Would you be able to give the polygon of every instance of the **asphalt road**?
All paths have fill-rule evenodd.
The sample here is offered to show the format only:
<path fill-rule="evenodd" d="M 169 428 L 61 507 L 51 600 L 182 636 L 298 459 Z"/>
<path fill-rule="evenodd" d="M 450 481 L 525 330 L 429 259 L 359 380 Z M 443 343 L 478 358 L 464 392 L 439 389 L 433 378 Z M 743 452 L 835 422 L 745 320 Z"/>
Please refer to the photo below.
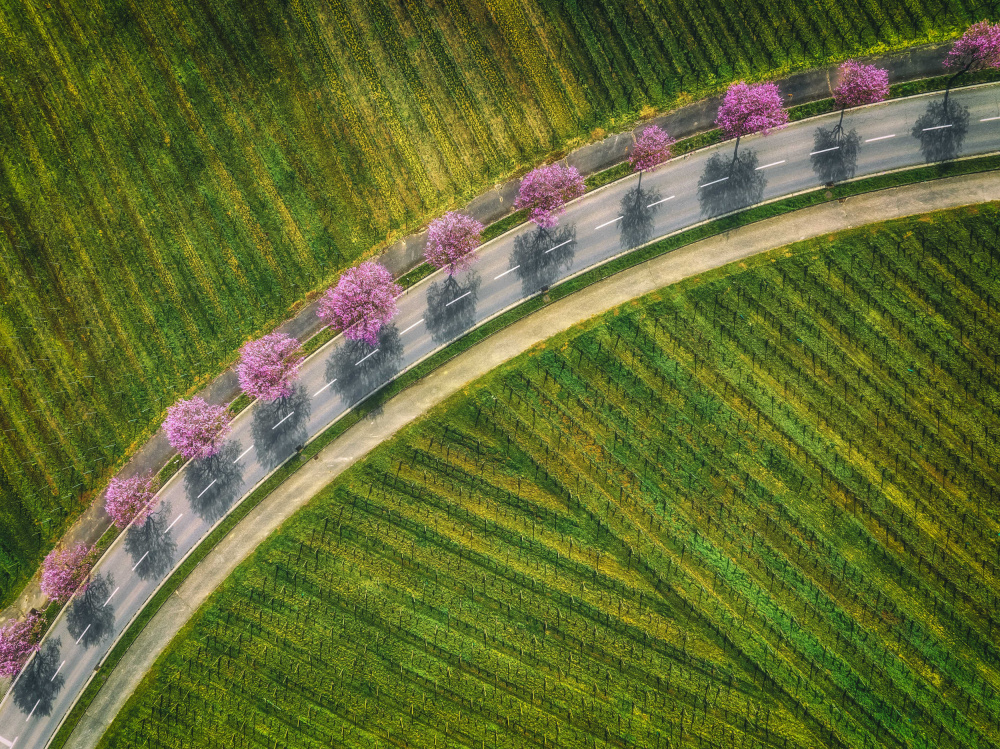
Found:
<path fill-rule="evenodd" d="M 438 272 L 400 296 L 398 317 L 382 333 L 377 348 L 337 338 L 315 353 L 303 366 L 293 396 L 274 403 L 257 403 L 240 414 L 221 453 L 207 460 L 189 462 L 160 492 L 156 509 L 144 524 L 129 528 L 102 558 L 87 592 L 69 604 L 0 706 L 0 747 L 44 747 L 111 646 L 161 582 L 235 504 L 297 449 L 373 390 L 477 324 L 559 280 L 651 240 L 736 209 L 833 181 L 950 158 L 1000 150 L 1000 85 L 992 84 L 953 93 L 946 112 L 941 94 L 896 100 L 846 113 L 841 133 L 834 130 L 840 115 L 830 115 L 793 124 L 766 137 L 744 138 L 734 163 L 732 143 L 686 155 L 643 177 L 639 191 L 634 176 L 592 193 L 571 204 L 555 229 L 543 232 L 527 225 L 485 245 L 472 269 L 452 279 Z"/>

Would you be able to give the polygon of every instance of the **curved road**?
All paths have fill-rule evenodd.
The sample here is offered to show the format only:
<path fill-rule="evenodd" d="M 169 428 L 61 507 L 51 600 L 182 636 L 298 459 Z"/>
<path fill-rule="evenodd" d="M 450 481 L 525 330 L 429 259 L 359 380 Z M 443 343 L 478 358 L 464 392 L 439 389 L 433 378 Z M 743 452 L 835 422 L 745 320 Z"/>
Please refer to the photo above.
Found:
<path fill-rule="evenodd" d="M 545 233 L 526 225 L 485 245 L 473 269 L 451 280 L 436 272 L 399 298 L 399 314 L 375 347 L 337 337 L 304 363 L 294 395 L 282 402 L 254 404 L 238 416 L 223 451 L 212 459 L 190 462 L 161 490 L 155 511 L 145 523 L 123 532 L 99 563 L 90 589 L 67 606 L 0 706 L 0 747 L 45 747 L 108 650 L 166 576 L 234 505 L 297 449 L 370 392 L 475 325 L 557 281 L 646 242 L 738 208 L 846 178 L 1000 149 L 1000 84 L 990 84 L 953 93 L 946 108 L 941 94 L 901 99 L 849 112 L 838 132 L 836 114 L 795 123 L 767 137 L 744 138 L 735 162 L 731 143 L 688 154 L 643 177 L 640 190 L 632 177 L 591 193 L 570 204 L 558 227 Z"/>

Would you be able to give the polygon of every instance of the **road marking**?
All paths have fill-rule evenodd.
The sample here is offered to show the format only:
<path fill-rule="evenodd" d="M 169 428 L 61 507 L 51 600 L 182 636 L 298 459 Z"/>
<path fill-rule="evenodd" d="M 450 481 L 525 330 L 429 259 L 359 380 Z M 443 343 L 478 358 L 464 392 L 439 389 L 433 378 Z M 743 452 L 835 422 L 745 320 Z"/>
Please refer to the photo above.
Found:
<path fill-rule="evenodd" d="M 66 660 L 63 660 L 61 664 L 59 666 L 56 671 L 50 679 L 50 682 L 54 681 L 55 678 L 61 670 L 61 669 L 65 664 Z"/>
<path fill-rule="evenodd" d="M 236 464 L 252 450 L 254 446 L 252 443 L 251 446 L 246 449 L 238 458 L 233 461 L 233 464 Z"/>
<path fill-rule="evenodd" d="M 145 559 L 149 552 L 150 551 L 146 551 L 143 555 L 134 565 L 131 571 L 135 571 L 135 570 L 139 565 Z"/>
<path fill-rule="evenodd" d="M 271 428 L 273 430 L 282 424 L 282 423 L 295 414 L 295 411 L 292 411 Z"/>
<path fill-rule="evenodd" d="M 595 231 L 615 223 L 621 220 L 624 216 L 620 216 L 612 220 L 604 223 L 594 228 Z"/>
<path fill-rule="evenodd" d="M 12 740 L 8 740 L 0 735 L 0 744 L 2 744 L 10 749 L 14 746 L 19 737 L 19 736 Z"/>
<path fill-rule="evenodd" d="M 177 516 L 171 523 L 164 532 L 164 534 L 168 533 L 177 522 L 183 517 L 183 513 Z"/>
<path fill-rule="evenodd" d="M 107 605 L 118 591 L 121 587 L 119 586 L 111 593 L 106 601 L 102 604 L 102 608 L 107 606 Z"/>
<path fill-rule="evenodd" d="M 199 499 L 216 483 L 217 479 L 213 479 L 213 480 L 198 496 Z"/>
<path fill-rule="evenodd" d="M 327 389 L 333 384 L 337 381 L 336 379 L 332 380 L 328 383 L 322 388 L 315 393 L 314 393 L 313 397 L 317 396 Z"/>
<path fill-rule="evenodd" d="M 702 189 L 702 188 L 710 186 L 723 182 L 727 181 L 730 177 L 725 177 L 699 186 L 698 189 Z"/>
<path fill-rule="evenodd" d="M 993 121 L 1000 120 L 1000 116 L 993 116 L 995 117 L 991 117 L 983 118 L 979 121 L 981 122 L 988 122 Z"/>
<path fill-rule="evenodd" d="M 422 317 L 421 319 L 416 322 L 407 328 L 403 331 L 402 331 L 400 335 L 402 335 L 408 332 L 423 322 L 425 321 Z"/>
<path fill-rule="evenodd" d="M 521 265 L 517 265 L 498 275 L 494 277 L 494 280 L 497 280 L 506 275 L 518 269 Z"/>
<path fill-rule="evenodd" d="M 895 134 L 888 134 L 890 135 L 881 136 L 873 138 L 867 139 L 866 138 L 865 143 L 869 143 L 883 140 L 893 138 L 895 137 Z"/>
<path fill-rule="evenodd" d="M 375 354 L 380 350 L 377 348 L 371 352 L 355 363 L 355 367 L 359 365 Z"/>
<path fill-rule="evenodd" d="M 942 129 L 948 128 L 952 127 L 952 124 L 946 124 L 942 125 L 924 128 L 923 129 L 924 132 Z"/>
<path fill-rule="evenodd" d="M 762 170 L 774 166 L 786 163 L 786 160 L 782 160 L 774 162 L 754 168 L 756 170 Z"/>
<path fill-rule="evenodd" d="M 677 196 L 672 195 L 670 196 L 654 202 L 645 206 L 648 208 L 655 206 L 673 199 Z"/>
<path fill-rule="evenodd" d="M 80 642 L 92 625 L 93 624 L 88 624 L 87 626 L 81 634 L 76 641 L 77 646 Z"/>
<path fill-rule="evenodd" d="M 811 152 L 810 151 L 810 156 L 824 153 L 836 150 L 839 150 L 840 146 L 835 146 L 833 147 L 827 148 Z"/>
<path fill-rule="evenodd" d="M 30 720 L 41 701 L 40 697 L 36 702 L 31 712 L 27 717 L 25 721 L 26 723 Z"/>
<path fill-rule="evenodd" d="M 575 240 L 570 239 L 563 242 L 545 251 L 543 254 L 547 254 Z"/>
<path fill-rule="evenodd" d="M 470 295 L 472 293 L 471 290 L 452 300 L 445 305 L 446 307 L 451 305 Z"/>

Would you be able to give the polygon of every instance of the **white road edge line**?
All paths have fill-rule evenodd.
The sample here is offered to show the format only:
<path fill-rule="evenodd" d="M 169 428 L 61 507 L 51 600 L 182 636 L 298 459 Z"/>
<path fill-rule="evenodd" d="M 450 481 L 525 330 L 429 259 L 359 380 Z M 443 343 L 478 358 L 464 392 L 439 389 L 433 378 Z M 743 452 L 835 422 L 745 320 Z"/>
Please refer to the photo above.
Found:
<path fill-rule="evenodd" d="M 517 265 L 498 275 L 494 277 L 494 280 L 497 280 L 501 278 L 518 269 L 521 265 Z"/>
<path fill-rule="evenodd" d="M 271 428 L 273 430 L 282 424 L 282 423 L 295 414 L 295 411 L 292 411 Z"/>
<path fill-rule="evenodd" d="M 610 221 L 604 223 L 598 226 L 594 227 L 594 231 L 595 231 L 620 221 L 625 216 L 618 216 L 618 217 Z"/>
<path fill-rule="evenodd" d="M 54 681 L 55 678 L 61 670 L 61 668 L 65 665 L 66 661 L 67 660 L 63 660 L 59 666 L 56 671 L 50 679 L 50 682 Z"/>
<path fill-rule="evenodd" d="M 993 121 L 1000 120 L 1000 116 L 993 116 L 995 117 L 991 117 L 983 118 L 979 121 L 981 122 L 988 122 Z"/>
<path fill-rule="evenodd" d="M 563 242 L 545 251 L 543 254 L 547 254 L 575 240 L 570 239 Z"/>
<path fill-rule="evenodd" d="M 183 517 L 183 513 L 177 516 L 165 530 L 164 534 L 168 533 L 177 522 Z"/>
<path fill-rule="evenodd" d="M 233 464 L 236 464 L 252 450 L 254 446 L 252 443 L 244 452 L 233 461 Z"/>
<path fill-rule="evenodd" d="M 931 131 L 940 129 L 951 128 L 953 124 L 946 124 L 944 125 L 935 126 L 931 127 L 923 128 L 923 132 Z"/>
<path fill-rule="evenodd" d="M 410 326 L 401 332 L 400 335 L 402 335 L 408 332 L 423 322 L 424 322 L 424 318 L 421 318 L 421 319 L 414 323 Z"/>
<path fill-rule="evenodd" d="M 472 293 L 471 290 L 448 302 L 445 306 L 450 306 L 455 303 L 468 296 Z"/>
<path fill-rule="evenodd" d="M 213 481 L 199 494 L 197 498 L 201 499 L 201 496 L 205 493 L 216 483 L 217 479 L 213 479 Z"/>
<path fill-rule="evenodd" d="M 111 600 L 116 593 L 120 590 L 120 586 L 116 587 L 114 591 L 110 594 L 106 601 L 102 604 L 102 608 L 107 606 L 107 605 Z"/>
<path fill-rule="evenodd" d="M 313 398 L 317 396 L 334 384 L 337 380 L 336 379 L 332 380 L 319 390 L 314 393 Z"/>
<path fill-rule="evenodd" d="M 677 196 L 672 195 L 670 196 L 659 200 L 647 205 L 646 207 L 649 208 L 668 201 L 673 199 Z"/>
<path fill-rule="evenodd" d="M 93 624 L 88 624 L 87 626 L 78 638 L 77 638 L 76 642 L 77 646 L 80 642 L 92 625 Z"/>
<path fill-rule="evenodd" d="M 888 134 L 890 135 L 881 136 L 873 138 L 866 139 L 864 143 L 869 143 L 883 140 L 893 138 L 895 137 L 895 134 Z"/>
<path fill-rule="evenodd" d="M 770 167 L 786 163 L 786 160 L 782 160 L 774 162 L 754 168 L 756 170 L 761 170 L 766 169 Z"/>
<path fill-rule="evenodd" d="M 726 177 L 701 185 L 699 185 L 697 189 L 700 189 L 727 181 L 730 177 Z"/>
<path fill-rule="evenodd" d="M 376 348 L 360 360 L 355 363 L 355 367 L 359 365 L 375 354 L 380 350 Z"/>
<path fill-rule="evenodd" d="M 810 152 L 810 156 L 824 153 L 840 149 L 840 146 L 836 146 L 828 148 Z"/>

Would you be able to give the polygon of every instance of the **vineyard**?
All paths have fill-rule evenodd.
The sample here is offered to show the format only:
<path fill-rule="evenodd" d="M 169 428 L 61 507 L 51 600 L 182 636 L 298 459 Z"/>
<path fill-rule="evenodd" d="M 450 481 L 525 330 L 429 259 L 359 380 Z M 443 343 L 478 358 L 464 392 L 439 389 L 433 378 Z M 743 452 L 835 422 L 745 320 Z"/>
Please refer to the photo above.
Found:
<path fill-rule="evenodd" d="M 966 24 L 997 12 L 995 0 L 888 0 L 883 3 L 660 2 L 541 0 L 494 2 L 371 0 L 302 3 L 122 0 L 0 0 L 0 33 L 7 54 L 0 66 L 0 92 L 7 114 L 0 122 L 0 515 L 0 603 L 9 600 L 54 539 L 132 449 L 151 435 L 168 404 L 221 370 L 244 340 L 267 329 L 351 261 L 396 238 L 528 164 L 653 111 L 700 96 L 737 76 L 762 77 L 862 52 L 949 37 Z"/>
<path fill-rule="evenodd" d="M 557 337 L 454 398 L 343 475 L 245 562 L 169 648 L 102 741 L 105 747 L 678 747 L 996 747 L 1000 741 L 1000 657 L 996 621 L 1000 581 L 1000 447 L 1000 307 L 1000 204 L 879 225 L 793 246 L 673 287 Z"/>

